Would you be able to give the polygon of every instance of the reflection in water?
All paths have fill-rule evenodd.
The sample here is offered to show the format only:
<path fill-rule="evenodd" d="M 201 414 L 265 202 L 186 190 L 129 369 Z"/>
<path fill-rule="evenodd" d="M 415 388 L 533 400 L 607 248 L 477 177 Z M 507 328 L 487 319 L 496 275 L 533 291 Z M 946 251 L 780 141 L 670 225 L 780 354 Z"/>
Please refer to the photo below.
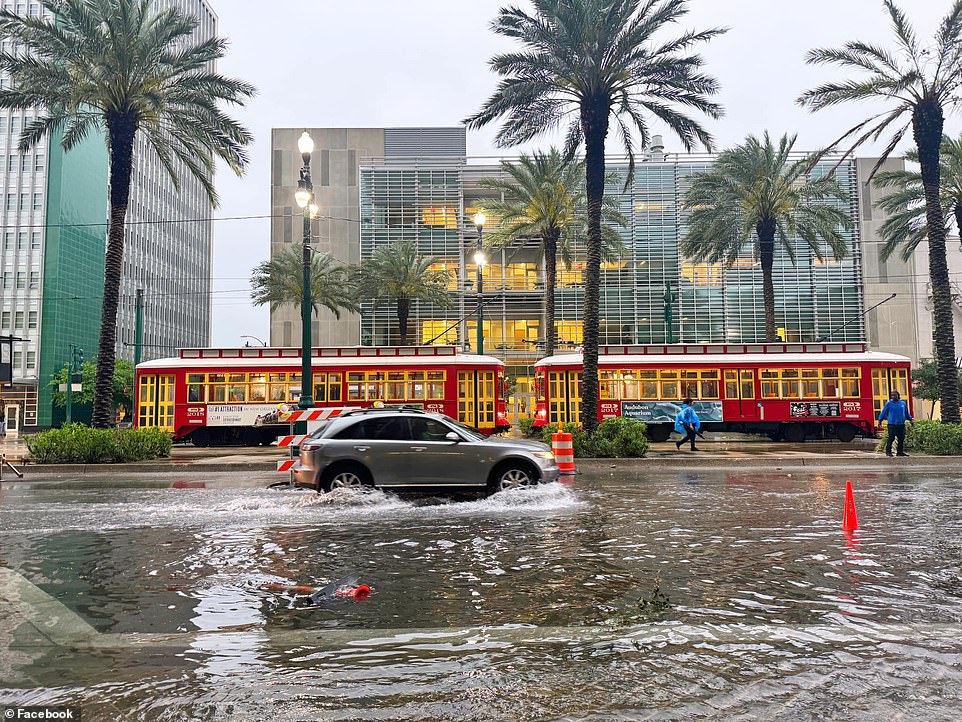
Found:
<path fill-rule="evenodd" d="M 31 651 L 22 627 L 0 624 L 4 653 L 0 668 L 0 703 L 81 702 L 89 719 L 354 719 L 531 719 L 597 714 L 599 719 L 661 712 L 668 718 L 890 719 L 899 713 L 932 720 L 958 702 L 962 638 L 956 627 L 962 613 L 960 480 L 903 475 L 854 478 L 862 530 L 845 535 L 840 528 L 844 481 L 827 474 L 685 474 L 630 483 L 580 479 L 574 489 L 553 485 L 464 503 L 402 499 L 376 492 L 329 495 L 242 490 L 9 491 L 0 496 L 0 561 L 67 605 L 103 635 L 92 649 Z M 318 586 L 355 573 L 377 592 L 365 602 L 335 598 L 311 605 L 292 594 L 260 591 L 265 582 Z M 672 602 L 640 622 L 639 610 L 661 593 Z"/>

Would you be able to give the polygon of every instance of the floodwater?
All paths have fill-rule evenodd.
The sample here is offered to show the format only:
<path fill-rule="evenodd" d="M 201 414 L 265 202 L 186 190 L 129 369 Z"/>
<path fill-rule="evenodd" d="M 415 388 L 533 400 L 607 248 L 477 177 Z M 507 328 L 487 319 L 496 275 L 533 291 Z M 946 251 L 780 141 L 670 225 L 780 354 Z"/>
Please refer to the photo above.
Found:
<path fill-rule="evenodd" d="M 79 705 L 90 720 L 597 720 L 624 719 L 686 720 L 957 720 L 962 711 L 962 478 L 933 474 L 790 474 L 746 473 L 653 473 L 650 479 L 624 481 L 611 474 L 471 501 L 407 499 L 377 493 L 319 496 L 306 492 L 241 489 L 83 489 L 4 486 L 0 492 L 0 569 L 64 605 L 35 604 L 36 626 L 56 641 L 59 628 L 90 628 L 83 640 L 41 644 L 13 622 L 14 605 L 0 621 L 0 705 Z M 365 602 L 334 598 L 312 604 L 305 596 L 259 590 L 264 582 L 317 586 L 355 574 L 375 591 Z M 847 534 L 840 529 L 845 478 L 855 483 L 861 531 Z"/>

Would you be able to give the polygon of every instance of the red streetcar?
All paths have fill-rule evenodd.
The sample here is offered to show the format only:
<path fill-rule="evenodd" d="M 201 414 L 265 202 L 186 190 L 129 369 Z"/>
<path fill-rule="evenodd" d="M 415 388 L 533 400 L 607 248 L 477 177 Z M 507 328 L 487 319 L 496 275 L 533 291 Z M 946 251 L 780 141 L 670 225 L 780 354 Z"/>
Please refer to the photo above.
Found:
<path fill-rule="evenodd" d="M 891 391 L 898 391 L 911 405 L 911 359 L 893 354 L 869 351 L 864 343 L 779 343 L 759 344 L 604 346 L 599 353 L 599 420 L 622 416 L 646 422 L 653 441 L 667 441 L 683 399 L 690 396 L 702 423 L 711 430 L 766 434 L 773 440 L 799 441 L 834 438 L 847 442 L 858 436 L 875 436 L 877 416 Z M 583 361 L 581 353 L 557 355 L 540 360 L 535 366 L 536 410 L 535 426 L 580 421 Z"/>
<path fill-rule="evenodd" d="M 156 427 L 171 430 L 176 440 L 191 440 L 197 445 L 269 444 L 288 429 L 288 425 L 260 426 L 256 423 L 284 406 L 295 408 L 301 392 L 300 348 L 259 348 L 221 349 L 181 349 L 177 357 L 153 360 L 136 367 L 137 427 Z M 504 362 L 491 357 L 463 354 L 454 346 L 313 348 L 313 399 L 320 416 L 337 414 L 339 409 L 368 407 L 375 404 L 415 406 L 447 415 L 488 434 L 509 428 L 505 407 L 506 390 Z"/>

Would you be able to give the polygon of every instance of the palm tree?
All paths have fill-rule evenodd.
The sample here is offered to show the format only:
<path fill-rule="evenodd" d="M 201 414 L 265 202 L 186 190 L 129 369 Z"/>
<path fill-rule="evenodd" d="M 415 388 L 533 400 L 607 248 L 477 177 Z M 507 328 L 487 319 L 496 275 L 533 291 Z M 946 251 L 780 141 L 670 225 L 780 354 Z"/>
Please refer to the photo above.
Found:
<path fill-rule="evenodd" d="M 249 132 L 220 109 L 220 103 L 241 105 L 256 92 L 251 85 L 213 72 L 210 66 L 225 54 L 226 43 L 223 39 L 191 40 L 198 21 L 173 8 L 154 12 L 150 0 L 40 0 L 52 17 L 21 17 L 9 11 L 0 11 L 0 37 L 13 43 L 15 51 L 0 53 L 0 72 L 9 73 L 12 87 L 0 90 L 0 108 L 20 110 L 40 108 L 39 116 L 24 129 L 18 144 L 23 153 L 49 135 L 61 131 L 61 147 L 68 152 L 90 134 L 104 133 L 109 157 L 109 213 L 102 313 L 92 423 L 96 428 L 112 425 L 112 385 L 115 362 L 116 321 L 123 262 L 126 218 L 137 139 L 147 142 L 177 186 L 182 169 L 200 181 L 213 205 L 218 199 L 211 180 L 218 157 L 240 176 L 247 164 L 246 146 L 253 140 Z"/>
<path fill-rule="evenodd" d="M 940 383 L 943 389 L 942 421 L 960 423 L 959 392 L 956 380 L 955 343 L 952 312 L 952 297 L 947 265 L 945 244 L 946 234 L 940 187 L 940 149 L 944 123 L 944 110 L 956 106 L 962 82 L 962 0 L 954 0 L 948 14 L 942 21 L 929 48 L 921 46 L 905 13 L 891 0 L 884 0 L 895 34 L 897 52 L 861 41 L 852 41 L 837 49 L 816 49 L 808 52 L 808 63 L 833 64 L 861 74 L 861 78 L 827 83 L 806 92 L 799 99 L 799 103 L 815 111 L 848 102 L 874 101 L 887 106 L 885 110 L 870 116 L 844 133 L 834 144 L 846 143 L 849 153 L 866 141 L 878 141 L 890 128 L 894 130 L 873 172 L 879 169 L 911 127 L 917 148 L 924 194 L 929 248 L 929 271 L 933 294 L 934 343 Z"/>
<path fill-rule="evenodd" d="M 269 304 L 272 311 L 284 305 L 291 305 L 299 308 L 303 298 L 303 261 L 300 246 L 292 246 L 255 267 L 251 279 L 253 303 L 258 306 Z M 351 291 L 349 269 L 339 264 L 330 254 L 314 253 L 312 257 L 311 280 L 311 297 L 315 311 L 322 305 L 339 317 L 342 310 L 355 312 L 359 310 Z"/>
<path fill-rule="evenodd" d="M 373 303 L 375 307 L 387 304 L 395 304 L 401 346 L 408 345 L 410 311 L 415 301 L 430 303 L 445 309 L 452 304 L 447 288 L 450 277 L 449 271 L 432 269 L 433 265 L 439 262 L 438 258 L 420 256 L 414 243 L 410 241 L 400 241 L 377 249 L 372 256 L 355 269 L 353 283 L 358 301 Z"/>
<path fill-rule="evenodd" d="M 695 261 L 733 265 L 746 246 L 751 246 L 762 270 L 766 342 L 777 342 L 773 269 L 776 247 L 780 247 L 794 264 L 796 239 L 801 239 L 820 261 L 824 244 L 838 261 L 845 257 L 847 248 L 843 232 L 852 228 L 852 221 L 844 211 L 830 201 L 848 201 L 848 195 L 834 178 L 829 176 L 811 180 L 806 173 L 814 163 L 814 157 L 791 157 L 797 135 L 783 135 L 776 148 L 767 131 L 761 139 L 750 135 L 743 144 L 722 152 L 709 170 L 692 176 L 684 204 L 691 211 L 688 233 L 679 246 L 681 253 Z"/>
<path fill-rule="evenodd" d="M 889 216 L 880 229 L 881 236 L 885 242 L 880 253 L 881 260 L 886 262 L 901 245 L 901 259 L 908 260 L 920 243 L 926 240 L 928 233 L 925 204 L 925 193 L 920 172 L 906 169 L 878 172 L 874 179 L 874 186 L 891 189 L 891 193 L 875 204 Z M 944 135 L 941 146 L 940 194 L 947 233 L 953 219 L 957 229 L 962 229 L 962 138 L 956 140 Z M 919 157 L 917 151 L 913 150 L 904 154 L 907 161 L 918 163 Z"/>
<path fill-rule="evenodd" d="M 590 432 L 598 425 L 598 361 L 600 268 L 602 253 L 602 211 L 605 182 L 605 143 L 612 121 L 630 159 L 626 188 L 634 177 L 633 127 L 646 147 L 649 142 L 649 113 L 667 125 L 689 151 L 698 143 L 711 150 L 713 137 L 685 111 L 693 108 L 715 119 L 722 115 L 721 107 L 709 99 L 720 90 L 716 79 L 700 71 L 704 59 L 688 50 L 725 32 L 721 29 L 686 32 L 673 39 L 656 42 L 652 36 L 680 19 L 689 11 L 686 0 L 532 0 L 533 15 L 515 6 L 503 7 L 492 25 L 494 32 L 520 42 L 524 50 L 494 56 L 490 67 L 502 78 L 495 92 L 478 112 L 465 121 L 469 128 L 479 128 L 504 116 L 505 122 L 495 138 L 501 147 L 523 143 L 567 123 L 566 158 L 572 158 L 583 141 L 585 146 L 587 226 L 584 321 L 584 367 L 582 401 L 582 424 Z"/>
<path fill-rule="evenodd" d="M 501 194 L 498 198 L 479 201 L 479 205 L 492 212 L 500 220 L 500 226 L 487 234 L 487 244 L 494 248 L 505 248 L 531 237 L 540 239 L 545 268 L 544 307 L 545 356 L 553 355 L 556 341 L 555 326 L 555 292 L 557 263 L 559 255 L 567 267 L 571 266 L 575 244 L 584 243 L 586 225 L 583 210 L 585 206 L 585 172 L 583 160 L 575 159 L 567 164 L 559 150 L 552 148 L 546 153 L 535 152 L 532 156 L 522 155 L 518 162 L 501 162 L 504 177 L 481 179 L 481 187 Z M 611 198 L 606 196 L 602 211 L 603 220 L 607 222 L 602 228 L 604 255 L 615 259 L 625 250 L 620 234 L 610 224 L 626 225 L 628 221 Z"/>

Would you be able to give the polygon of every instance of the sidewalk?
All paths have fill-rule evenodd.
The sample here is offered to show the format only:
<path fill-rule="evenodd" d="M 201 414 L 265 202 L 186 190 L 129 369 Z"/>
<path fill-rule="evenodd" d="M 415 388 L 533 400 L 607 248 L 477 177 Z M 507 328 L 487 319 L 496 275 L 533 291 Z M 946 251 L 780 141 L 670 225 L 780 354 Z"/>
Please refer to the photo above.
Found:
<path fill-rule="evenodd" d="M 949 469 L 962 471 L 962 457 L 916 456 L 890 459 L 875 451 L 875 441 L 867 440 L 845 444 L 834 442 L 794 444 L 774 443 L 766 440 L 700 441 L 698 452 L 676 449 L 673 442 L 652 443 L 647 457 L 640 459 L 576 459 L 576 466 L 581 473 L 611 473 L 612 469 L 634 474 L 652 470 L 672 470 L 691 471 L 699 469 L 732 470 L 747 468 L 777 471 L 785 469 L 816 470 L 833 467 L 870 469 L 878 471 L 895 470 Z M 28 465 L 24 469 L 26 475 L 24 481 L 125 478 L 176 474 L 180 479 L 206 478 L 214 474 L 248 480 L 255 476 L 266 483 L 285 480 L 288 474 L 275 472 L 277 461 L 289 458 L 285 450 L 269 447 L 235 448 L 196 448 L 189 446 L 175 446 L 169 459 L 118 465 Z M 4 473 L 4 482 L 16 480 Z"/>

